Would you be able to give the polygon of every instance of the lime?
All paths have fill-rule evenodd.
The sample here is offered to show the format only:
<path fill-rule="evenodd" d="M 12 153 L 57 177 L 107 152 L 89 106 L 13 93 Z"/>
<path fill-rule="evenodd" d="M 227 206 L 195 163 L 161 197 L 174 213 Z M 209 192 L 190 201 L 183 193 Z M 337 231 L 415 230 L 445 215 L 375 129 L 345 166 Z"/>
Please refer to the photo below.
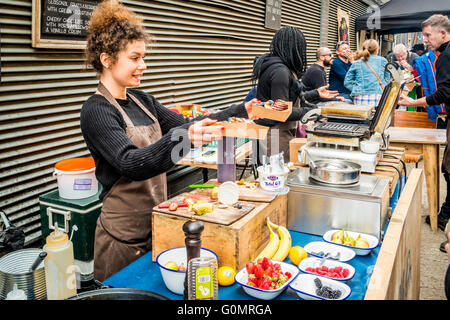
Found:
<path fill-rule="evenodd" d="M 293 264 L 297 265 L 304 259 L 308 257 L 308 255 L 304 248 L 303 248 L 299 246 L 295 246 L 290 249 L 289 256 L 290 259 Z"/>
<path fill-rule="evenodd" d="M 218 269 L 218 281 L 219 285 L 223 286 L 227 286 L 231 285 L 235 282 L 234 277 L 236 273 L 235 269 L 231 267 L 225 266 L 223 266 Z"/>
<path fill-rule="evenodd" d="M 164 266 L 165 268 L 173 270 L 178 271 L 178 266 L 175 262 L 171 261 L 167 262 Z"/>

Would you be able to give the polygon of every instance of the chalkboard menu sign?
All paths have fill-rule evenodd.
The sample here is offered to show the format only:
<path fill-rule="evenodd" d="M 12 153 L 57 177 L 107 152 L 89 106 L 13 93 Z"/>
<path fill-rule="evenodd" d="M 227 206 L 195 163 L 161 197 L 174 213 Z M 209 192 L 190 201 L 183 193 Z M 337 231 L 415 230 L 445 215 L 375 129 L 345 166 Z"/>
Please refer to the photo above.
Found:
<path fill-rule="evenodd" d="M 56 48 L 79 49 L 83 49 L 85 46 L 89 21 L 93 11 L 100 1 L 92 0 L 33 0 L 33 22 L 32 43 L 33 47 L 42 48 Z"/>

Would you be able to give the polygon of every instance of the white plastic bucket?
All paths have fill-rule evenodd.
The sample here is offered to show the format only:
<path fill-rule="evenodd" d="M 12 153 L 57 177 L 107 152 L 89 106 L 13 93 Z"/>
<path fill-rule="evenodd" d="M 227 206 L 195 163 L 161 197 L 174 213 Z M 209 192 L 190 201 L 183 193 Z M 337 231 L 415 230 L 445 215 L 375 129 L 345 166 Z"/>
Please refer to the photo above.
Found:
<path fill-rule="evenodd" d="M 87 198 L 94 195 L 98 192 L 98 182 L 95 176 L 95 166 L 91 168 L 84 170 L 61 170 L 56 168 L 55 165 L 55 170 L 53 174 L 57 180 L 59 195 L 61 198 L 70 199 L 80 199 Z M 65 161 L 70 161 L 70 159 Z"/>
<path fill-rule="evenodd" d="M 259 180 L 260 186 L 263 190 L 270 191 L 280 191 L 284 189 L 285 188 L 287 176 L 289 172 L 288 168 L 284 167 L 284 173 L 281 173 L 277 174 L 273 173 L 265 172 L 263 166 L 259 166 L 257 169 L 259 176 Z"/>

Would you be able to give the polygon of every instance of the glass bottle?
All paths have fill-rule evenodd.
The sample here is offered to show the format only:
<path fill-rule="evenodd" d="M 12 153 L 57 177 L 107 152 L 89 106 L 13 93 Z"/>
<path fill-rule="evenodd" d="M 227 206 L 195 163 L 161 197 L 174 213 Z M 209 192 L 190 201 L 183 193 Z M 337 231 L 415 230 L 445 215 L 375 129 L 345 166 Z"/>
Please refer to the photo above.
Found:
<path fill-rule="evenodd" d="M 218 284 L 217 271 L 218 269 L 216 257 L 198 257 L 190 260 L 187 267 L 187 271 L 186 275 L 188 284 L 188 300 L 218 300 Z"/>
<path fill-rule="evenodd" d="M 218 182 L 235 181 L 236 179 L 236 167 L 235 158 L 236 142 L 234 137 L 222 137 L 224 138 L 218 141 L 218 156 L 217 161 L 218 167 L 217 172 Z"/>

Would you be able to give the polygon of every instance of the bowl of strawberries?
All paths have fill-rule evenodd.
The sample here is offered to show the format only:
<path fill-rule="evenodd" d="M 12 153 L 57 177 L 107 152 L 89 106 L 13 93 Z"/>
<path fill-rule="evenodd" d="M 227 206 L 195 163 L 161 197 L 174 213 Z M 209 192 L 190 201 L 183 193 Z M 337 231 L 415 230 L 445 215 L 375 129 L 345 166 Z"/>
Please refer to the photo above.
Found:
<path fill-rule="evenodd" d="M 262 258 L 255 262 L 248 262 L 245 267 L 240 270 L 235 276 L 235 280 L 243 289 L 247 294 L 255 298 L 265 300 L 270 300 L 275 298 L 286 289 L 299 273 L 299 269 L 295 266 L 291 264 L 276 261 L 266 258 Z"/>

